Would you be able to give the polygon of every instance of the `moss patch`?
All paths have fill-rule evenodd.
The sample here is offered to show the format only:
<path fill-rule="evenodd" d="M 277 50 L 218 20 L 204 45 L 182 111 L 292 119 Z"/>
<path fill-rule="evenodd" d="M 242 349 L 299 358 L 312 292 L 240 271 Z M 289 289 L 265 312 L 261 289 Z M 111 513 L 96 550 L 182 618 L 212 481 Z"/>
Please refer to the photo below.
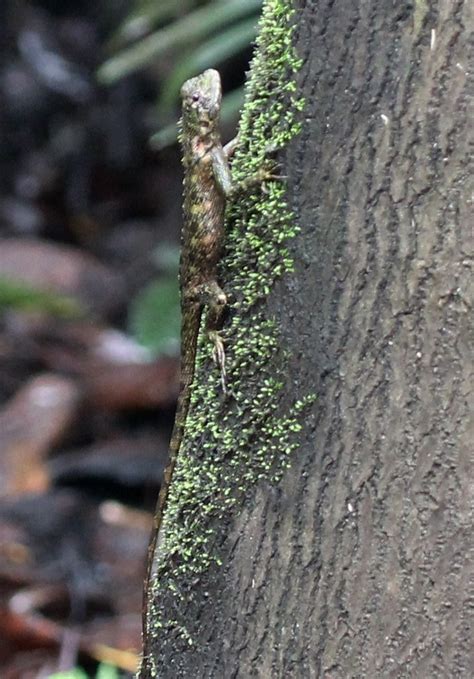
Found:
<path fill-rule="evenodd" d="M 196 377 L 184 441 L 176 467 L 162 528 L 158 573 L 153 583 L 153 603 L 150 614 L 151 636 L 158 636 L 163 626 L 178 631 L 190 644 L 194 641 L 183 620 L 169 619 L 169 596 L 176 601 L 175 610 L 180 610 L 181 594 L 177 584 L 196 578 L 211 565 L 220 563 L 214 544 L 214 528 L 252 486 L 263 478 L 276 483 L 289 463 L 292 451 L 297 447 L 303 410 L 312 398 L 296 399 L 289 411 L 282 412 L 281 401 L 286 379 L 289 354 L 281 345 L 277 321 L 266 317 L 264 301 L 279 278 L 293 270 L 293 262 L 288 250 L 288 242 L 299 231 L 286 201 L 284 180 L 269 180 L 253 192 L 247 192 L 228 207 L 226 254 L 223 264 L 224 287 L 232 299 L 229 324 L 223 333 L 226 344 L 228 396 L 223 397 L 219 371 L 210 361 L 211 347 L 202 331 L 200 340 Z M 294 75 L 301 65 L 292 46 L 294 11 L 287 0 L 266 0 L 240 128 L 240 144 L 233 161 L 233 178 L 239 182 L 268 166 L 272 154 L 283 148 L 300 131 L 299 114 L 304 104 L 297 95 Z M 186 587 L 186 602 L 193 596 Z"/>

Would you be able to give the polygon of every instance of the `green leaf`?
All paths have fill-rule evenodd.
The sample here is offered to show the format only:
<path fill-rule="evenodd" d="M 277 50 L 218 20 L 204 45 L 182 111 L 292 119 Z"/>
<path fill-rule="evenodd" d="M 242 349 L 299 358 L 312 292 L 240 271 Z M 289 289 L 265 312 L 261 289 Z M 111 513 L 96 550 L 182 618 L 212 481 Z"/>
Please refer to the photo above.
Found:
<path fill-rule="evenodd" d="M 182 18 L 140 40 L 140 41 L 104 63 L 98 70 L 97 75 L 99 82 L 109 84 L 140 68 L 168 50 L 186 47 L 191 42 L 196 42 L 217 30 L 221 27 L 257 11 L 261 5 L 261 0 L 229 0 L 225 2 L 212 2 L 188 14 Z"/>
<path fill-rule="evenodd" d="M 152 258 L 158 267 L 160 271 L 167 275 L 176 277 L 179 269 L 180 249 L 177 245 L 169 243 L 161 243 L 159 247 L 152 253 Z"/>
<path fill-rule="evenodd" d="M 162 150 L 172 145 L 177 141 L 178 135 L 178 128 L 177 121 L 160 129 L 158 132 L 154 133 L 150 139 L 150 145 L 153 150 L 157 151 Z"/>
<path fill-rule="evenodd" d="M 81 668 L 74 668 L 67 671 L 55 673 L 49 676 L 48 679 L 89 679 L 89 675 L 84 672 Z M 97 670 L 96 679 L 119 679 L 118 671 L 116 667 L 108 664 L 101 663 Z"/>
<path fill-rule="evenodd" d="M 122 47 L 126 44 L 140 38 L 147 33 L 155 26 L 175 16 L 178 12 L 182 13 L 184 8 L 181 1 L 179 8 L 175 0 L 143 0 L 140 2 L 135 2 L 136 5 L 122 23 L 119 28 L 108 41 L 107 47 L 110 51 Z"/>
<path fill-rule="evenodd" d="M 96 679 L 119 679 L 118 671 L 116 667 L 105 663 L 101 663 L 98 668 L 96 676 Z"/>
<path fill-rule="evenodd" d="M 136 340 L 146 347 L 155 355 L 166 353 L 175 353 L 179 345 L 180 327 L 180 315 L 179 292 L 177 277 L 173 276 L 168 278 L 153 282 L 141 291 L 132 303 L 129 314 L 129 330 Z"/>
<path fill-rule="evenodd" d="M 0 277 L 0 311 L 10 308 L 15 310 L 32 311 L 38 311 L 65 318 L 72 318 L 83 316 L 85 311 L 79 301 L 71 297 L 44 290 L 39 290 L 28 284 L 14 279 L 4 277 Z"/>
<path fill-rule="evenodd" d="M 89 679 L 87 674 L 80 668 L 75 668 L 70 670 L 62 672 L 55 673 L 51 675 L 49 675 L 48 679 Z"/>

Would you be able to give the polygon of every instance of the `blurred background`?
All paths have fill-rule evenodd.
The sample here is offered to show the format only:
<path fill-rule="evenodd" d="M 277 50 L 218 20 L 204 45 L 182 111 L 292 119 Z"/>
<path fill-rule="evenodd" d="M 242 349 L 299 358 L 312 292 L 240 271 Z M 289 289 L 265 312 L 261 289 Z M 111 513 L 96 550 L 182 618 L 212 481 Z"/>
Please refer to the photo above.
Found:
<path fill-rule="evenodd" d="M 234 135 L 260 8 L 260 0 L 2 0 L 0 7 L 0 676 L 4 679 L 54 677 L 114 679 L 132 675 L 140 648 L 142 587 L 152 515 L 166 458 L 178 388 L 179 316 L 177 275 L 181 221 L 181 165 L 176 133 L 181 82 L 210 66 L 220 69 L 224 83 L 223 140 Z"/>

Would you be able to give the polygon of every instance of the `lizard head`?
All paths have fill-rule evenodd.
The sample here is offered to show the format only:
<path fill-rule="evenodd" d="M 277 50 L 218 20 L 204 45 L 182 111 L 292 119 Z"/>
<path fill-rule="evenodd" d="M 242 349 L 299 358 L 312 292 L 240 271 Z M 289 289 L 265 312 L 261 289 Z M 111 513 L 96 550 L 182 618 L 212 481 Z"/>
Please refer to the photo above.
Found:
<path fill-rule="evenodd" d="M 195 126 L 201 128 L 212 128 L 213 123 L 218 119 L 220 111 L 220 107 L 222 95 L 220 74 L 215 69 L 208 69 L 200 75 L 186 81 L 181 88 L 181 95 L 183 103 L 183 119 Z"/>

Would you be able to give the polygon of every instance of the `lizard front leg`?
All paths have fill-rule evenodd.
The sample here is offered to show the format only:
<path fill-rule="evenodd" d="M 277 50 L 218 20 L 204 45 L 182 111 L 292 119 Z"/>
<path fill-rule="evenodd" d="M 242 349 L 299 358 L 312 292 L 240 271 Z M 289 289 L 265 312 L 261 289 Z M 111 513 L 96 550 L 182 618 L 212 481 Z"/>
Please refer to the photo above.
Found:
<path fill-rule="evenodd" d="M 271 167 L 263 167 L 248 177 L 238 182 L 233 181 L 230 170 L 229 155 L 233 153 L 238 143 L 238 137 L 236 137 L 224 147 L 220 146 L 216 146 L 211 153 L 214 178 L 218 189 L 226 200 L 230 200 L 237 195 L 242 194 L 256 187 L 261 187 L 266 181 L 273 180 L 283 180 L 284 177 L 275 173 L 273 168 L 276 166 L 272 162 Z"/>
<path fill-rule="evenodd" d="M 234 154 L 239 142 L 239 135 L 237 134 L 236 136 L 224 145 L 223 149 L 224 153 L 227 158 L 227 159 L 231 158 Z"/>

